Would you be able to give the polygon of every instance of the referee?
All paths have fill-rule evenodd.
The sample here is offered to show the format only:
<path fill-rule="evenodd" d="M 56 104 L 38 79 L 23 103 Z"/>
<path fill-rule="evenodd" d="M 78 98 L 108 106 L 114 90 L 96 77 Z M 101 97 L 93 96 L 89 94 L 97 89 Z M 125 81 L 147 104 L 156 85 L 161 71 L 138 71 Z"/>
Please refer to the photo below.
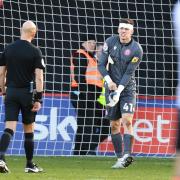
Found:
<path fill-rule="evenodd" d="M 34 163 L 32 161 L 33 157 L 34 145 L 34 127 L 35 117 L 37 113 L 41 107 L 43 91 L 43 71 L 45 66 L 41 51 L 31 43 L 35 36 L 37 31 L 36 25 L 31 21 L 26 21 L 23 25 L 21 29 L 21 35 L 20 39 L 12 43 L 6 47 L 0 59 L 0 83 L 1 95 L 5 95 L 5 128 L 0 141 L 0 173 L 8 173 L 9 171 L 8 167 L 5 160 L 5 154 L 16 129 L 18 118 L 20 110 L 22 114 L 22 120 L 24 132 L 24 147 L 27 160 L 25 170 L 26 173 L 31 172 L 37 173 L 43 171 L 43 169 L 39 167 Z M 33 91 L 33 81 L 37 90 Z M 4 89 L 6 85 L 7 89 Z"/>
<path fill-rule="evenodd" d="M 100 72 L 104 78 L 107 85 L 106 91 L 107 113 L 107 117 L 111 122 L 111 136 L 114 149 L 118 159 L 116 163 L 111 168 L 124 168 L 128 166 L 132 163 L 133 159 L 131 155 L 132 144 L 133 140 L 133 136 L 132 121 L 135 108 L 136 100 L 136 91 L 135 72 L 142 58 L 143 51 L 139 43 L 135 41 L 132 37 L 133 31 L 134 21 L 130 19 L 121 19 L 119 24 L 118 31 L 119 35 L 115 35 L 108 38 L 104 44 L 103 50 L 99 62 L 98 67 Z M 122 123 L 124 130 L 123 140 L 124 144 L 124 152 L 122 152 L 122 136 L 120 130 L 121 123 Z"/>

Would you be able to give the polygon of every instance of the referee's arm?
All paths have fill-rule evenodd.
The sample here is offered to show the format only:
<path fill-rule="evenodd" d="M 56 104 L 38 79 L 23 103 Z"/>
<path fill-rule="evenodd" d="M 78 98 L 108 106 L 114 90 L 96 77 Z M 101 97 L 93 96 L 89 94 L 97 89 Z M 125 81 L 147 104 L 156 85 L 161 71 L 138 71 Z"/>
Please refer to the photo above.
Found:
<path fill-rule="evenodd" d="M 6 94 L 5 93 L 5 84 L 6 70 L 7 68 L 6 67 L 5 52 L 3 52 L 0 57 L 0 95 Z"/>
<path fill-rule="evenodd" d="M 35 75 L 36 89 L 37 92 L 42 92 L 43 90 L 43 83 L 44 85 L 43 81 L 44 83 L 43 73 L 43 69 L 36 68 L 35 71 Z"/>
<path fill-rule="evenodd" d="M 5 80 L 6 70 L 6 66 L 0 66 L 0 95 L 3 95 L 5 92 Z"/>
<path fill-rule="evenodd" d="M 43 69 L 36 68 L 35 71 L 35 77 L 36 89 L 36 93 L 34 97 L 35 101 L 32 108 L 32 111 L 35 112 L 39 111 L 41 107 L 42 100 L 43 88 Z"/>

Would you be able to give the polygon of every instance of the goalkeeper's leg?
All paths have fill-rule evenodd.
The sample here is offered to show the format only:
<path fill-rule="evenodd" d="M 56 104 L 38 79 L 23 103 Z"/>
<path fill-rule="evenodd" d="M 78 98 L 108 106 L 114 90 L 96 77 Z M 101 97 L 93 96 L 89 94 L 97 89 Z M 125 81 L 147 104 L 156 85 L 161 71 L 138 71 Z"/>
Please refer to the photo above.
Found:
<path fill-rule="evenodd" d="M 112 142 L 114 147 L 115 153 L 118 159 L 116 163 L 111 167 L 114 168 L 124 168 L 123 163 L 122 165 L 122 161 L 121 163 L 120 160 L 122 156 L 122 137 L 120 133 L 120 124 L 121 124 L 120 120 L 115 120 L 117 121 L 111 121 L 111 134 Z"/>
<path fill-rule="evenodd" d="M 132 151 L 133 139 L 134 141 L 133 133 L 133 129 L 132 124 L 133 114 L 128 113 L 124 113 L 123 115 L 122 113 L 122 122 L 124 130 L 124 134 L 123 138 L 124 144 L 124 154 L 123 152 L 124 156 L 123 157 L 126 163 L 125 162 L 125 167 L 128 167 L 133 161 L 133 157 L 131 155 Z"/>
<path fill-rule="evenodd" d="M 132 147 L 134 138 L 133 135 L 133 131 L 132 122 L 134 114 L 136 101 L 136 94 L 133 90 L 133 92 L 125 93 L 122 96 L 120 100 L 120 107 L 122 115 L 122 123 L 124 131 L 123 141 L 124 143 L 124 149 L 123 156 L 122 158 L 124 162 L 124 166 L 127 167 L 131 164 L 134 160 L 132 156 Z"/>
<path fill-rule="evenodd" d="M 133 129 L 132 124 L 133 114 L 126 113 L 122 115 L 122 122 L 124 130 L 124 154 L 131 154 L 132 150 L 133 138 Z"/>
<path fill-rule="evenodd" d="M 124 143 L 124 152 L 122 157 L 122 146 L 116 147 L 118 142 L 120 142 L 120 138 L 117 142 L 117 138 L 116 136 L 116 140 L 113 140 L 113 139 L 115 135 L 112 135 L 112 140 L 114 147 L 114 148 L 121 148 L 121 156 L 118 157 L 118 154 L 116 153 L 118 158 L 117 162 L 111 167 L 114 168 L 125 168 L 129 166 L 134 160 L 132 156 L 131 155 L 133 139 L 132 132 L 132 122 L 133 114 L 127 113 L 126 114 L 122 114 L 122 122 L 124 129 L 124 139 L 123 137 Z M 115 150 L 115 152 L 119 152 L 116 149 Z M 122 144 L 122 140 L 121 139 L 121 144 Z M 119 128 L 120 130 L 120 127 Z"/>

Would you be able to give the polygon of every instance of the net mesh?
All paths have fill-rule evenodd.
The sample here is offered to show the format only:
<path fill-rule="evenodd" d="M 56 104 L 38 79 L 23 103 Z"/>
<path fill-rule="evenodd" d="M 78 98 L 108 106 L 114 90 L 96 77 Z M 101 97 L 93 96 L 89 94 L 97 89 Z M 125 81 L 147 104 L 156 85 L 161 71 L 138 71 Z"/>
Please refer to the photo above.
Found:
<path fill-rule="evenodd" d="M 45 0 L 8 0 L 4 1 L 0 0 L 0 7 L 1 25 L 0 30 L 0 51 L 1 53 L 6 45 L 18 39 L 20 35 L 20 28 L 25 21 L 29 19 L 35 22 L 39 29 L 36 37 L 33 43 L 39 47 L 46 61 L 46 70 L 45 77 L 46 85 L 45 89 L 46 95 L 44 99 L 44 106 L 37 117 L 35 140 L 37 144 L 36 153 L 43 155 L 71 155 L 74 142 L 74 135 L 77 129 L 76 118 L 76 114 L 69 100 L 68 94 L 70 90 L 70 59 L 72 51 L 80 47 L 80 36 L 83 34 L 95 34 L 97 42 L 103 43 L 107 37 L 117 33 L 117 29 L 120 18 L 132 18 L 136 22 L 135 27 L 134 38 L 142 45 L 144 52 L 143 60 L 136 72 L 136 78 L 138 86 L 137 91 L 139 96 L 137 110 L 134 118 L 135 136 L 134 154 L 161 154 L 170 155 L 174 154 L 174 143 L 176 127 L 175 98 L 175 89 L 177 80 L 176 69 L 176 53 L 174 47 L 172 17 L 171 13 L 175 0 L 169 0 L 165 2 L 162 0 L 157 1 L 151 0 L 144 1 L 140 0 L 128 0 L 124 1 L 108 0 Z M 22 128 L 19 122 L 16 134 L 9 150 L 9 154 L 23 154 L 23 137 Z M 97 153 L 105 155 L 114 153 L 109 136 L 104 142 L 100 144 Z M 0 125 L 2 133 L 4 115 L 3 106 L 3 101 L 1 98 L 1 120 Z"/>

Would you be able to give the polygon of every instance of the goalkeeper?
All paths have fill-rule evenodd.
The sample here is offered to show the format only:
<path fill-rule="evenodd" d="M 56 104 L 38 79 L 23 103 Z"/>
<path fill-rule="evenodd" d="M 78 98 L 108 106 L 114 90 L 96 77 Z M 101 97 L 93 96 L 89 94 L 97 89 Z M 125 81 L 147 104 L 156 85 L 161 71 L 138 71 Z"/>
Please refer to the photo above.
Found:
<path fill-rule="evenodd" d="M 37 112 L 41 107 L 43 86 L 43 70 L 45 67 L 41 52 L 38 48 L 31 44 L 31 42 L 34 38 L 37 30 L 36 25 L 31 21 L 26 21 L 23 25 L 21 29 L 21 35 L 20 40 L 18 40 L 6 47 L 0 59 L 0 83 L 1 95 L 5 95 L 5 128 L 0 141 L 0 173 L 8 173 L 9 171 L 8 167 L 5 160 L 5 154 L 8 148 L 10 141 L 14 134 L 16 127 L 18 119 L 19 112 L 21 111 L 22 115 L 22 120 L 24 131 L 24 146 L 26 157 L 27 162 L 26 163 L 25 172 L 28 173 L 30 172 L 37 173 L 42 171 L 42 168 L 33 163 L 34 139 L 34 128 L 35 116 Z M 33 79 L 36 83 L 36 93 L 33 93 Z M 5 78 L 7 88 L 5 92 Z"/>
<path fill-rule="evenodd" d="M 107 39 L 104 44 L 102 54 L 98 64 L 98 68 L 100 72 L 104 78 L 107 85 L 106 91 L 107 113 L 107 117 L 111 122 L 111 135 L 113 146 L 118 159 L 116 163 L 111 168 L 124 168 L 128 166 L 132 163 L 133 159 L 131 155 L 133 139 L 133 130 L 132 125 L 133 115 L 135 110 L 136 98 L 136 91 L 135 72 L 142 58 L 143 51 L 139 43 L 135 41 L 132 37 L 133 31 L 134 21 L 130 19 L 121 19 L 119 24 L 118 31 L 119 35 L 115 35 Z M 120 132 L 121 122 L 124 128 L 124 132 L 123 139 Z M 122 151 L 122 138 L 124 143 L 124 151 Z"/>

